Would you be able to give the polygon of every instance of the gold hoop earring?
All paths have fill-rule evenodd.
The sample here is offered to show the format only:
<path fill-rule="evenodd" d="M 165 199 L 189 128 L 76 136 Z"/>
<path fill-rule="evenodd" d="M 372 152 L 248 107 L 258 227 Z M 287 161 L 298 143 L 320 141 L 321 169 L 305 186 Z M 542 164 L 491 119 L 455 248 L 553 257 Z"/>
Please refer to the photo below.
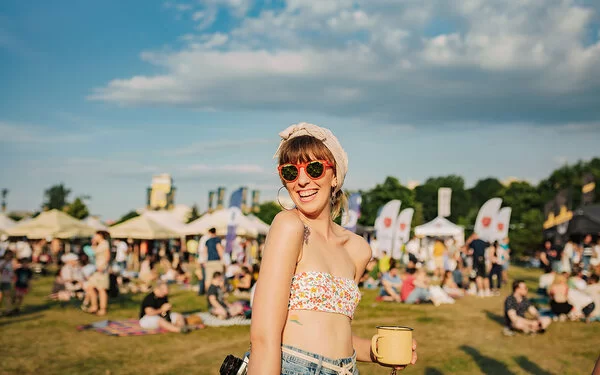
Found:
<path fill-rule="evenodd" d="M 287 211 L 291 210 L 295 208 L 295 205 L 290 208 L 285 207 L 281 202 L 280 198 L 280 194 L 281 190 L 285 188 L 285 186 L 283 186 L 279 188 L 277 195 L 277 201 L 282 208 L 283 209 Z"/>

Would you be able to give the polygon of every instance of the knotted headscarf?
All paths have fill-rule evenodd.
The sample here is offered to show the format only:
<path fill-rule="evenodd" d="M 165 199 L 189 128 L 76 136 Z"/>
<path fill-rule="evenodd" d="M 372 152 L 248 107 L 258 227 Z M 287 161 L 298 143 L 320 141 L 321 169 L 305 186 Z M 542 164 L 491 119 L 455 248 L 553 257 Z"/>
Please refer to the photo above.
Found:
<path fill-rule="evenodd" d="M 302 122 L 290 126 L 281 132 L 279 134 L 282 140 L 273 158 L 279 158 L 282 145 L 287 141 L 295 137 L 308 135 L 313 137 L 322 141 L 325 146 L 329 149 L 335 160 L 336 168 L 336 175 L 338 184 L 335 188 L 334 193 L 337 193 L 342 187 L 348 168 L 348 157 L 338 140 L 329 129 L 320 127 L 309 123 Z"/>

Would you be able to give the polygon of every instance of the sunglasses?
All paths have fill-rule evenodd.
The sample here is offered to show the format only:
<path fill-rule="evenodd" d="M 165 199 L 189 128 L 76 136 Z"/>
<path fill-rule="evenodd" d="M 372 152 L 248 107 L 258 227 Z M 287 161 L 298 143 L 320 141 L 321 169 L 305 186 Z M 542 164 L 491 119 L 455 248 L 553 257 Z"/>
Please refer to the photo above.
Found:
<path fill-rule="evenodd" d="M 301 167 L 305 169 L 306 173 L 311 179 L 315 180 L 323 177 L 327 167 L 333 167 L 333 164 L 327 161 L 323 160 L 310 161 L 310 162 L 294 164 L 290 163 L 285 164 L 278 166 L 278 170 L 281 178 L 285 181 L 289 183 L 293 182 L 297 180 L 299 176 Z"/>

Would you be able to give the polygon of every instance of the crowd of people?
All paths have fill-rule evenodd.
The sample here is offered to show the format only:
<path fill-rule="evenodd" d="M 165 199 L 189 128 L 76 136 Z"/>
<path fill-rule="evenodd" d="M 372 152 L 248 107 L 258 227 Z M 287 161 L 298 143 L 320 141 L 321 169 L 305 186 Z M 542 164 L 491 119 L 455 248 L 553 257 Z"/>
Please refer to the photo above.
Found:
<path fill-rule="evenodd" d="M 254 240 L 237 239 L 231 255 L 226 253 L 223 241 L 212 227 L 206 236 L 189 238 L 182 247 L 181 240 L 163 241 L 140 241 L 109 239 L 108 233 L 100 231 L 87 243 L 75 243 L 68 252 L 54 240 L 29 241 L 0 241 L 0 306 L 4 304 L 6 315 L 18 314 L 34 272 L 44 272 L 50 263 L 60 265 L 49 298 L 62 301 L 81 299 L 81 310 L 100 316 L 106 315 L 109 297 L 124 293 L 149 293 L 143 300 L 139 323 L 145 327 L 163 328 L 173 332 L 185 332 L 185 320 L 172 311 L 167 299 L 169 284 L 176 284 L 183 288 L 197 287 L 198 295 L 206 296 L 210 313 L 222 320 L 239 315 L 250 316 L 253 287 L 258 277 L 262 244 Z M 436 238 L 425 241 L 413 238 L 404 246 L 403 257 L 394 260 L 384 249 L 379 257 L 370 260 L 359 282 L 360 287 L 379 290 L 378 301 L 401 302 L 407 304 L 432 303 L 437 306 L 471 295 L 482 297 L 498 296 L 502 285 L 509 282 L 507 272 L 510 262 L 509 238 L 490 244 L 474 234 L 460 247 L 453 239 Z M 539 255 L 540 265 L 545 272 L 540 278 L 537 294 L 547 298 L 548 308 L 539 312 L 527 297 L 528 289 L 523 281 L 514 280 L 511 293 L 504 303 L 506 326 L 504 331 L 508 336 L 517 331 L 530 333 L 544 331 L 552 319 L 562 321 L 571 320 L 600 321 L 600 243 L 592 243 L 592 236 L 586 236 L 580 245 L 570 241 L 561 249 L 547 241 Z M 229 303 L 226 295 L 232 293 L 240 302 Z M 372 246 L 377 247 L 377 240 L 372 240 Z"/>
<path fill-rule="evenodd" d="M 206 295 L 209 311 L 216 317 L 222 319 L 240 315 L 250 316 L 250 292 L 258 275 L 258 259 L 259 243 L 255 240 L 237 238 L 231 254 L 225 253 L 224 242 L 217 234 L 215 229 L 211 228 L 205 237 L 189 237 L 183 246 L 181 240 L 159 241 L 141 241 L 110 239 L 107 232 L 99 231 L 87 242 L 76 241 L 69 243 L 68 252 L 64 242 L 51 239 L 10 241 L 4 236 L 0 242 L 0 307 L 4 305 L 4 315 L 17 315 L 34 272 L 46 274 L 51 267 L 58 270 L 54 275 L 54 282 L 48 298 L 59 301 L 80 300 L 82 311 L 104 317 L 107 313 L 109 298 L 117 296 L 121 293 L 148 293 L 143 300 L 140 312 L 140 326 L 148 328 L 162 328 L 174 332 L 186 332 L 184 319 L 172 311 L 168 299 L 169 285 L 173 284 L 184 289 L 198 288 L 198 295 Z M 226 297 L 228 293 L 234 294 L 240 302 L 228 303 Z"/>

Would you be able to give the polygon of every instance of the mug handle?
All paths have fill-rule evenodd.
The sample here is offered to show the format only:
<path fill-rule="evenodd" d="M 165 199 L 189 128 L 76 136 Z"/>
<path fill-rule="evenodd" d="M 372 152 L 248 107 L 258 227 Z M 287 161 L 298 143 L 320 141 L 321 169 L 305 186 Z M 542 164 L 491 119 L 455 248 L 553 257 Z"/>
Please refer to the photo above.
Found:
<path fill-rule="evenodd" d="M 377 351 L 377 347 L 378 339 L 384 336 L 377 334 L 372 337 L 371 346 L 372 351 L 376 358 L 378 359 L 382 357 Z"/>

